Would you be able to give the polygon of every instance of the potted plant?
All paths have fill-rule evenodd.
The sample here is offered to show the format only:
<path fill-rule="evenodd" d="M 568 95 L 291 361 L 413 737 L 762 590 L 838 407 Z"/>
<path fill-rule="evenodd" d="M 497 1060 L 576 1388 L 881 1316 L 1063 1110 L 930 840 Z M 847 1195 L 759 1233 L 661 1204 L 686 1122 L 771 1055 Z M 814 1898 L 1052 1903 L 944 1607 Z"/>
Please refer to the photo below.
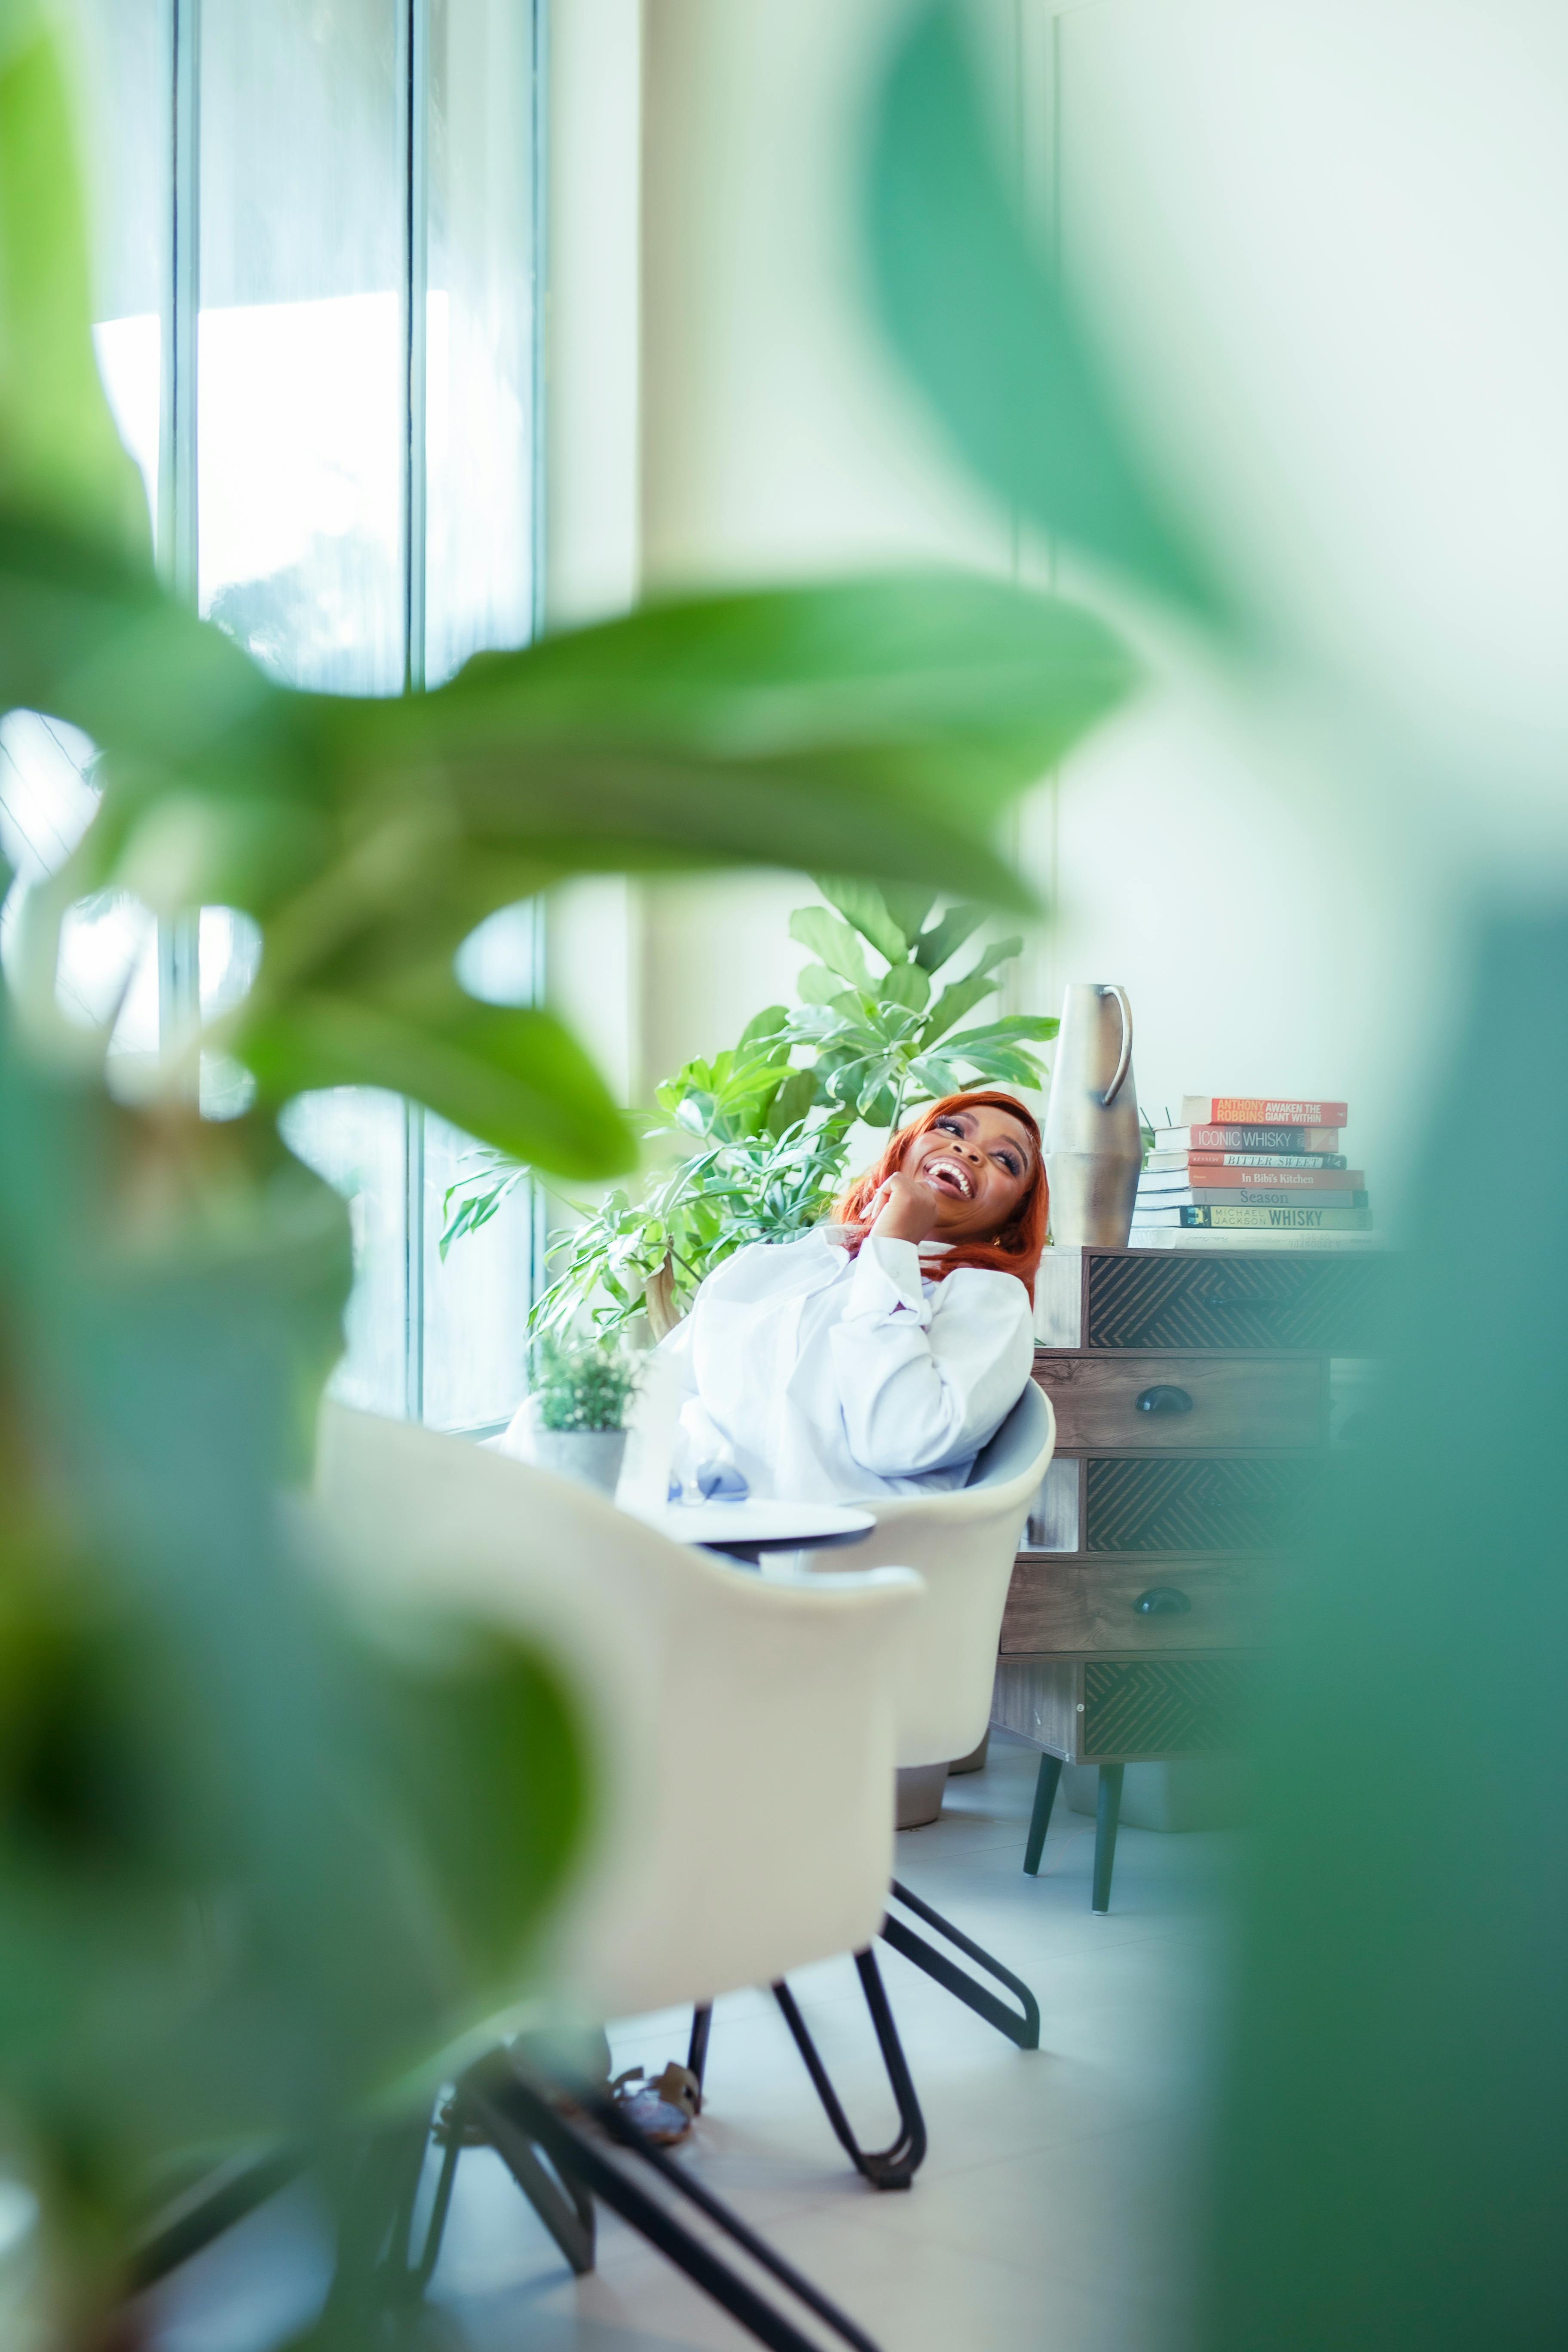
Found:
<path fill-rule="evenodd" d="M 531 1365 L 530 1449 L 535 1465 L 615 1495 L 626 1444 L 626 1416 L 640 1376 L 635 1360 L 623 1349 L 565 1333 L 545 1333 L 535 1344 Z"/>
<path fill-rule="evenodd" d="M 889 1131 L 921 1103 L 968 1085 L 1042 1085 L 1046 1074 L 1033 1049 L 1056 1034 L 1055 1019 L 1020 1014 L 960 1028 L 966 1013 L 1002 986 L 1002 968 L 1022 949 L 1016 935 L 983 948 L 954 978 L 950 969 L 985 919 L 980 905 L 953 904 L 934 919 L 936 894 L 827 879 L 818 886 L 830 903 L 795 910 L 790 934 L 821 959 L 802 971 L 797 1007 L 769 1006 L 752 1019 L 733 1048 L 689 1064 L 656 1090 L 659 1118 L 644 1132 L 664 1160 L 636 1194 L 618 1188 L 551 1242 L 558 1271 L 532 1313 L 535 1331 L 564 1330 L 587 1313 L 602 1335 L 621 1332 L 641 1314 L 657 1341 L 683 1317 L 702 1277 L 749 1242 L 790 1240 L 826 1217 L 842 1185 L 854 1123 Z M 441 1253 L 488 1222 L 530 1171 L 491 1150 L 447 1191 Z M 875 975 L 865 960 L 868 946 L 886 967 Z"/>

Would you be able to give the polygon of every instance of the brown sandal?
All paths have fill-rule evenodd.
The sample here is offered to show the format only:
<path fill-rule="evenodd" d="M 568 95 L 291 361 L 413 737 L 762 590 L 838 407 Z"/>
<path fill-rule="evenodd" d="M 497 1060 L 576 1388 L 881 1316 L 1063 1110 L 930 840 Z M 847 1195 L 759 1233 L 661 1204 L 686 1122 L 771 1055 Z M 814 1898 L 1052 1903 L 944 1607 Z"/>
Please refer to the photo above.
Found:
<path fill-rule="evenodd" d="M 692 2070 L 672 2060 L 657 2078 L 647 2080 L 643 2067 L 630 2069 L 611 2083 L 611 2095 L 635 2126 L 656 2146 L 673 2146 L 688 2137 L 701 2104 L 700 2084 Z"/>

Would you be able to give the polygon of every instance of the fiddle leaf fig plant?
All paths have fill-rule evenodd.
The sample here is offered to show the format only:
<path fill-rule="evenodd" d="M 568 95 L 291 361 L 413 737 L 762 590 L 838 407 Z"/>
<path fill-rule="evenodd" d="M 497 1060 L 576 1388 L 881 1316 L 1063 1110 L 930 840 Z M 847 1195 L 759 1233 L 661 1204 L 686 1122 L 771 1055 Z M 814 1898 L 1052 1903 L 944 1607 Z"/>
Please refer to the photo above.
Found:
<path fill-rule="evenodd" d="M 791 934 L 821 959 L 805 969 L 798 982 L 802 1004 L 784 1031 L 791 1042 L 809 1045 L 818 1099 L 878 1129 L 893 1129 L 917 1104 L 972 1086 L 991 1083 L 1040 1087 L 1046 1074 L 1031 1048 L 1056 1036 L 1059 1024 L 1053 1017 L 1013 1015 L 962 1030 L 956 1024 L 1002 986 L 1001 968 L 1022 950 L 1021 936 L 989 944 L 963 974 L 937 988 L 939 981 L 987 916 L 984 906 L 959 903 L 931 923 L 936 894 L 885 891 L 854 881 L 822 880 L 818 885 L 833 908 L 800 908 L 791 919 Z M 873 977 L 861 943 L 869 946 L 886 968 Z"/>
<path fill-rule="evenodd" d="M 790 1241 L 827 1217 L 843 1182 L 855 1123 L 890 1130 L 921 1103 L 975 1084 L 1042 1085 L 1046 1074 L 1033 1049 L 1058 1034 L 1056 1019 L 1019 1014 L 960 1030 L 964 1014 L 1003 986 L 1003 967 L 1022 950 L 1019 936 L 984 947 L 962 975 L 931 991 L 987 918 L 984 906 L 959 903 L 935 918 L 936 893 L 833 879 L 818 880 L 826 902 L 795 911 L 789 931 L 820 959 L 801 973 L 797 1007 L 770 1006 L 752 1019 L 733 1048 L 688 1065 L 656 1090 L 661 1118 L 644 1137 L 676 1158 L 633 1195 L 619 1188 L 552 1238 L 559 1272 L 532 1311 L 534 1328 L 559 1331 L 585 1318 L 605 1331 L 622 1331 L 644 1312 L 657 1339 L 684 1315 L 702 1277 L 748 1243 Z M 489 1155 L 447 1191 L 442 1251 L 490 1219 L 529 1171 Z M 868 946 L 885 969 L 875 976 L 865 956 Z"/>

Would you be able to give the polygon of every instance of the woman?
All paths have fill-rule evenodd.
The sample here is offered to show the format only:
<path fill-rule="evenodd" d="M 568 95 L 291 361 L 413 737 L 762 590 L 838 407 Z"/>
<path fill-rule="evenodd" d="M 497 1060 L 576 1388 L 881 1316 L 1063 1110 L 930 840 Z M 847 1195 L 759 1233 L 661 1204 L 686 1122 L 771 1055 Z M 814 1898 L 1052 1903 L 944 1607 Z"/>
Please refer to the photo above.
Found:
<path fill-rule="evenodd" d="M 1033 1364 L 1033 1284 L 1046 1234 L 1047 1192 L 1037 1126 L 1027 1109 L 1006 1094 L 982 1092 L 948 1097 L 893 1137 L 880 1162 L 850 1187 L 839 1205 L 839 1221 L 784 1244 L 751 1244 L 703 1282 L 689 1316 L 659 1349 L 683 1381 L 679 1425 L 668 1484 L 672 1500 L 729 1496 L 853 1500 L 958 1487 L 1025 1388 Z"/>

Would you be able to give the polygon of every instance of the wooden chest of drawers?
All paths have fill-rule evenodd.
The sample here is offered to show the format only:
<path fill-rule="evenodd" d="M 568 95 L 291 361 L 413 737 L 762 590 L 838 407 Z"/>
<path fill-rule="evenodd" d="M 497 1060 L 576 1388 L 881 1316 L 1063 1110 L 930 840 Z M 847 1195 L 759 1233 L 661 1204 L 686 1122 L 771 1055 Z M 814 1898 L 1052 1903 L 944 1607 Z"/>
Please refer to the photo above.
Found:
<path fill-rule="evenodd" d="M 1245 1653 L 1264 1642 L 1281 1572 L 1278 1551 L 1289 1521 L 1309 1510 L 1331 1439 L 1331 1361 L 1369 1352 L 1385 1261 L 1374 1254 L 1057 1249 L 1047 1251 L 1037 1287 L 1036 1378 L 1050 1395 L 1058 1419 L 1058 1450 L 1016 1568 L 1001 1642 L 994 1719 L 1070 1761 L 1117 1761 L 1221 1751 L 1233 1745 Z"/>

